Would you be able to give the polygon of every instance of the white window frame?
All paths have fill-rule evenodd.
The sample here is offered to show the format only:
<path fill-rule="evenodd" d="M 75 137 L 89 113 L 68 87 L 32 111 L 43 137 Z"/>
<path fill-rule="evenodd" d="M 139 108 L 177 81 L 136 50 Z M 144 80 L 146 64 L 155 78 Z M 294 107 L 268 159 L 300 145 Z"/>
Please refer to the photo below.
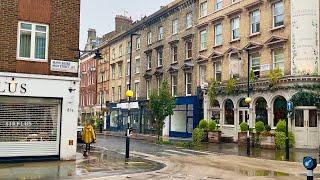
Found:
<path fill-rule="evenodd" d="M 238 17 L 235 17 L 231 19 L 231 40 L 238 40 L 240 37 L 240 16 L 236 16 Z M 234 26 L 236 25 L 235 22 L 237 19 L 239 23 L 238 22 L 238 27 Z M 236 37 L 234 36 L 235 32 L 237 32 L 238 36 Z"/>
<path fill-rule="evenodd" d="M 191 59 L 192 58 L 192 54 L 193 48 L 192 50 L 193 46 L 193 42 L 190 40 L 189 40 L 185 42 L 185 49 L 186 59 Z M 188 46 L 188 43 L 191 43 L 191 48 L 190 50 Z M 191 51 L 191 55 L 189 58 L 188 54 L 189 56 L 189 50 Z"/>
<path fill-rule="evenodd" d="M 34 23 L 23 21 L 18 21 L 18 27 L 17 46 L 17 50 L 16 54 L 17 60 L 33 61 L 40 62 L 47 62 L 48 60 L 49 39 L 49 25 L 45 24 L 38 23 Z M 45 59 L 43 59 L 35 58 L 35 38 L 36 32 L 45 33 L 44 32 L 38 31 L 36 31 L 36 27 L 37 25 L 40 26 L 45 26 L 46 28 L 46 40 Z M 30 54 L 30 58 L 26 57 L 20 57 L 20 39 L 21 31 L 31 31 L 31 45 L 30 50 L 31 50 Z M 31 30 L 23 30 L 21 29 L 21 25 L 22 23 L 29 24 L 31 24 L 32 28 Z"/>
<path fill-rule="evenodd" d="M 118 63 L 118 77 L 121 78 L 122 76 L 122 70 L 123 66 L 122 68 L 122 63 Z"/>
<path fill-rule="evenodd" d="M 159 49 L 158 51 L 157 49 L 157 67 L 159 67 L 163 66 L 163 49 Z M 161 53 L 161 59 L 160 56 L 160 51 Z"/>
<path fill-rule="evenodd" d="M 136 74 L 140 73 L 140 69 L 141 63 L 140 57 L 136 57 L 138 58 L 135 58 L 135 74 Z"/>
<path fill-rule="evenodd" d="M 151 81 L 150 80 L 146 80 L 146 97 L 148 100 L 151 92 L 151 83 L 150 85 Z"/>
<path fill-rule="evenodd" d="M 140 89 L 139 84 L 140 86 L 139 82 L 135 82 L 135 97 L 137 101 L 140 96 Z"/>
<path fill-rule="evenodd" d="M 172 22 L 172 35 L 174 35 L 178 34 L 178 19 L 174 19 Z"/>
<path fill-rule="evenodd" d="M 250 32 L 251 36 L 252 34 L 256 34 L 260 33 L 261 28 L 260 19 L 260 11 L 258 8 L 257 10 L 251 11 L 250 14 Z M 255 18 L 257 15 L 258 21 L 254 21 L 254 16 Z M 256 32 L 253 32 L 254 28 L 255 26 Z M 255 15 L 255 13 L 257 13 L 256 16 Z M 258 28 L 259 26 L 259 30 Z"/>
<path fill-rule="evenodd" d="M 279 64 L 283 64 L 283 68 L 279 68 L 283 71 L 281 72 L 284 73 L 285 65 L 284 51 L 283 48 L 278 48 L 276 49 L 272 49 L 272 53 L 273 65 L 273 69 L 276 69 L 278 63 Z M 276 60 L 275 55 L 275 51 L 282 51 L 282 57 L 283 55 L 282 61 L 276 62 L 274 61 Z"/>
<path fill-rule="evenodd" d="M 200 3 L 200 13 L 199 11 L 200 15 L 199 14 L 200 18 L 203 17 L 207 16 L 208 12 L 208 5 L 207 1 L 203 1 L 205 2 Z"/>
<path fill-rule="evenodd" d="M 254 73 L 259 72 L 259 76 L 258 78 L 262 77 L 261 76 L 261 54 L 259 52 L 255 52 L 255 53 L 250 54 L 249 58 L 250 60 L 250 71 L 252 70 Z M 253 62 L 254 60 L 258 60 L 259 58 L 259 63 L 258 65 L 254 65 L 253 67 Z M 253 58 L 253 55 L 257 55 L 257 56 Z"/>
<path fill-rule="evenodd" d="M 215 47 L 216 46 L 222 45 L 223 40 L 222 37 L 223 39 L 222 32 L 222 23 L 219 23 L 214 25 L 215 37 L 214 36 L 215 40 L 214 38 L 215 43 Z M 218 35 L 218 30 L 219 26 L 221 30 L 219 31 L 221 31 Z M 220 41 L 217 40 L 220 38 Z"/>
<path fill-rule="evenodd" d="M 206 70 L 206 65 L 200 65 L 199 68 L 199 79 L 200 85 L 201 85 L 206 82 L 206 72 L 207 68 Z"/>
<path fill-rule="evenodd" d="M 163 28 L 163 26 L 159 26 L 161 27 L 158 27 L 158 40 L 162 40 L 163 38 L 164 33 Z"/>
<path fill-rule="evenodd" d="M 172 75 L 171 78 L 171 93 L 173 97 L 177 97 L 178 91 L 177 87 L 178 89 L 178 76 L 176 75 Z"/>
<path fill-rule="evenodd" d="M 136 50 L 140 50 L 141 46 L 140 48 L 141 44 L 141 40 L 140 37 L 137 37 L 136 40 Z"/>
<path fill-rule="evenodd" d="M 216 0 L 215 3 L 215 9 L 216 11 L 222 9 L 223 7 L 223 0 Z"/>
<path fill-rule="evenodd" d="M 178 48 L 177 44 L 173 44 L 171 47 L 172 62 L 173 63 L 178 62 Z M 175 58 L 176 56 L 176 60 Z"/>
<path fill-rule="evenodd" d="M 114 63 L 113 65 L 112 63 L 111 68 L 111 74 L 112 80 L 115 80 L 115 74 L 116 76 L 115 68 L 116 68 Z"/>
<path fill-rule="evenodd" d="M 285 15 L 284 10 L 284 5 L 283 1 L 279 1 L 272 4 L 272 20 L 273 24 L 272 26 L 273 28 L 280 27 L 284 25 L 284 13 Z M 282 9 L 283 13 L 281 14 L 275 14 L 275 9 L 276 5 L 279 5 L 280 4 L 282 5 Z M 275 18 L 279 16 L 282 16 L 282 24 L 277 26 L 275 26 Z"/>
<path fill-rule="evenodd" d="M 151 53 L 147 53 L 146 57 L 147 55 L 147 70 L 151 69 L 152 67 L 152 57 Z"/>
<path fill-rule="evenodd" d="M 192 94 L 192 74 L 190 73 L 185 73 L 185 84 L 186 96 L 191 96 Z M 188 93 L 188 87 L 190 84 L 190 93 Z M 189 76 L 190 78 L 190 82 L 188 82 Z"/>
<path fill-rule="evenodd" d="M 118 97 L 119 101 L 121 101 L 122 93 L 122 87 L 120 86 L 118 86 Z"/>
<path fill-rule="evenodd" d="M 207 47 L 207 30 L 205 29 L 203 30 L 201 30 L 200 33 L 200 50 L 205 50 Z M 204 35 L 204 39 L 203 37 Z"/>
<path fill-rule="evenodd" d="M 190 12 L 186 14 L 186 29 L 188 29 L 192 27 L 193 25 L 193 14 L 194 13 Z"/>
<path fill-rule="evenodd" d="M 150 45 L 152 44 L 152 32 L 150 32 L 152 31 L 148 32 L 147 37 L 147 44 Z"/>
<path fill-rule="evenodd" d="M 222 65 L 221 61 L 216 61 L 214 64 L 214 76 L 215 80 L 220 82 L 222 79 Z M 218 74 L 220 74 L 220 80 L 218 80 L 217 75 Z"/>

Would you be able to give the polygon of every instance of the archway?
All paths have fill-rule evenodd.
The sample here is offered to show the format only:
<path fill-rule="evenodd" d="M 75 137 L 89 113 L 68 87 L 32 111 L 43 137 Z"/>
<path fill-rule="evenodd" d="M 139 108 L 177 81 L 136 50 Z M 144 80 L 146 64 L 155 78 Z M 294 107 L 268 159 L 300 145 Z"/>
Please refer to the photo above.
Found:
<path fill-rule="evenodd" d="M 229 125 L 234 125 L 234 105 L 232 101 L 233 100 L 227 99 L 229 100 L 226 100 L 224 107 L 225 111 L 224 124 Z"/>
<path fill-rule="evenodd" d="M 249 112 L 248 105 L 245 101 L 245 98 L 243 98 L 239 100 L 238 107 L 238 122 L 239 126 L 242 122 L 244 122 L 248 123 L 249 116 Z"/>
<path fill-rule="evenodd" d="M 274 116 L 273 121 L 273 125 L 276 126 L 279 120 L 282 119 L 287 119 L 287 103 L 286 99 L 282 96 L 277 96 L 275 100 L 274 99 L 273 108 L 273 114 Z"/>
<path fill-rule="evenodd" d="M 256 122 L 260 121 L 264 123 L 265 125 L 268 124 L 268 115 L 267 106 L 267 102 L 263 97 L 259 97 L 255 102 L 255 120 Z"/>

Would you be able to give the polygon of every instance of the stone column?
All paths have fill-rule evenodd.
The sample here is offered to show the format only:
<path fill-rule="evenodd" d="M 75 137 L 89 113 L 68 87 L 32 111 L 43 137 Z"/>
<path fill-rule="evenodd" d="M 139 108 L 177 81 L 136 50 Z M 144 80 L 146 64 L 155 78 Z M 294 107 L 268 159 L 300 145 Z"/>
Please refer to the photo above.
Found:
<path fill-rule="evenodd" d="M 206 94 L 202 97 L 204 98 L 203 101 L 203 107 L 204 115 L 204 119 L 208 120 L 211 118 L 209 117 L 208 116 L 208 108 L 210 107 L 210 103 L 208 101 L 208 96 Z"/>
<path fill-rule="evenodd" d="M 234 113 L 234 141 L 237 141 L 238 139 L 239 126 L 239 122 L 238 118 L 240 118 L 238 116 L 239 112 L 238 114 L 238 109 L 236 108 L 233 109 Z"/>

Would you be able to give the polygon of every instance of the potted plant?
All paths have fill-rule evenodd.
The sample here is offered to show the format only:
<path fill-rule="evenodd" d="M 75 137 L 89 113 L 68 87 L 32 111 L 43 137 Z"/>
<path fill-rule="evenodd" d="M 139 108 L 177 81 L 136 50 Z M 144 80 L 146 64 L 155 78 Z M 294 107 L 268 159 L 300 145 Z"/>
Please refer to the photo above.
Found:
<path fill-rule="evenodd" d="M 204 132 L 204 137 L 202 141 L 204 142 L 208 142 L 208 125 L 207 120 L 203 119 L 199 122 L 199 128 L 203 130 Z"/>
<path fill-rule="evenodd" d="M 217 125 L 217 121 L 213 120 L 210 120 L 208 124 L 208 141 L 214 143 L 220 143 L 221 141 L 221 132 L 218 128 Z"/>
<path fill-rule="evenodd" d="M 249 131 L 249 127 L 247 123 L 246 122 L 242 122 L 240 125 L 240 132 L 238 134 L 238 145 L 242 146 L 246 145 L 247 141 L 247 132 Z"/>
<path fill-rule="evenodd" d="M 265 126 L 263 122 L 261 121 L 257 121 L 257 119 L 255 125 L 256 135 L 254 141 L 254 142 L 256 145 L 260 145 L 260 137 L 261 133 L 265 130 Z"/>
<path fill-rule="evenodd" d="M 271 128 L 270 125 L 266 125 L 265 128 L 265 132 L 264 130 L 261 134 L 261 138 L 260 147 L 266 149 L 274 149 L 276 148 L 275 141 L 275 134 L 271 132 Z"/>

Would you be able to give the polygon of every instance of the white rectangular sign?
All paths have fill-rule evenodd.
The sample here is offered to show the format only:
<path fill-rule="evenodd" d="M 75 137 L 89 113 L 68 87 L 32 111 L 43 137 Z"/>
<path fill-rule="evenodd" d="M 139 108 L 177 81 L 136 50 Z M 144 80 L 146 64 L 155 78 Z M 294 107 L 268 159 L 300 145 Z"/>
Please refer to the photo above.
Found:
<path fill-rule="evenodd" d="M 260 66 L 260 70 L 261 72 L 265 71 L 269 71 L 270 69 L 270 65 L 268 64 L 263 64 L 261 65 Z"/>
<path fill-rule="evenodd" d="M 51 60 L 51 64 L 50 69 L 52 71 L 65 72 L 74 73 L 78 73 L 78 64 L 77 62 L 67 61 L 55 60 Z"/>

